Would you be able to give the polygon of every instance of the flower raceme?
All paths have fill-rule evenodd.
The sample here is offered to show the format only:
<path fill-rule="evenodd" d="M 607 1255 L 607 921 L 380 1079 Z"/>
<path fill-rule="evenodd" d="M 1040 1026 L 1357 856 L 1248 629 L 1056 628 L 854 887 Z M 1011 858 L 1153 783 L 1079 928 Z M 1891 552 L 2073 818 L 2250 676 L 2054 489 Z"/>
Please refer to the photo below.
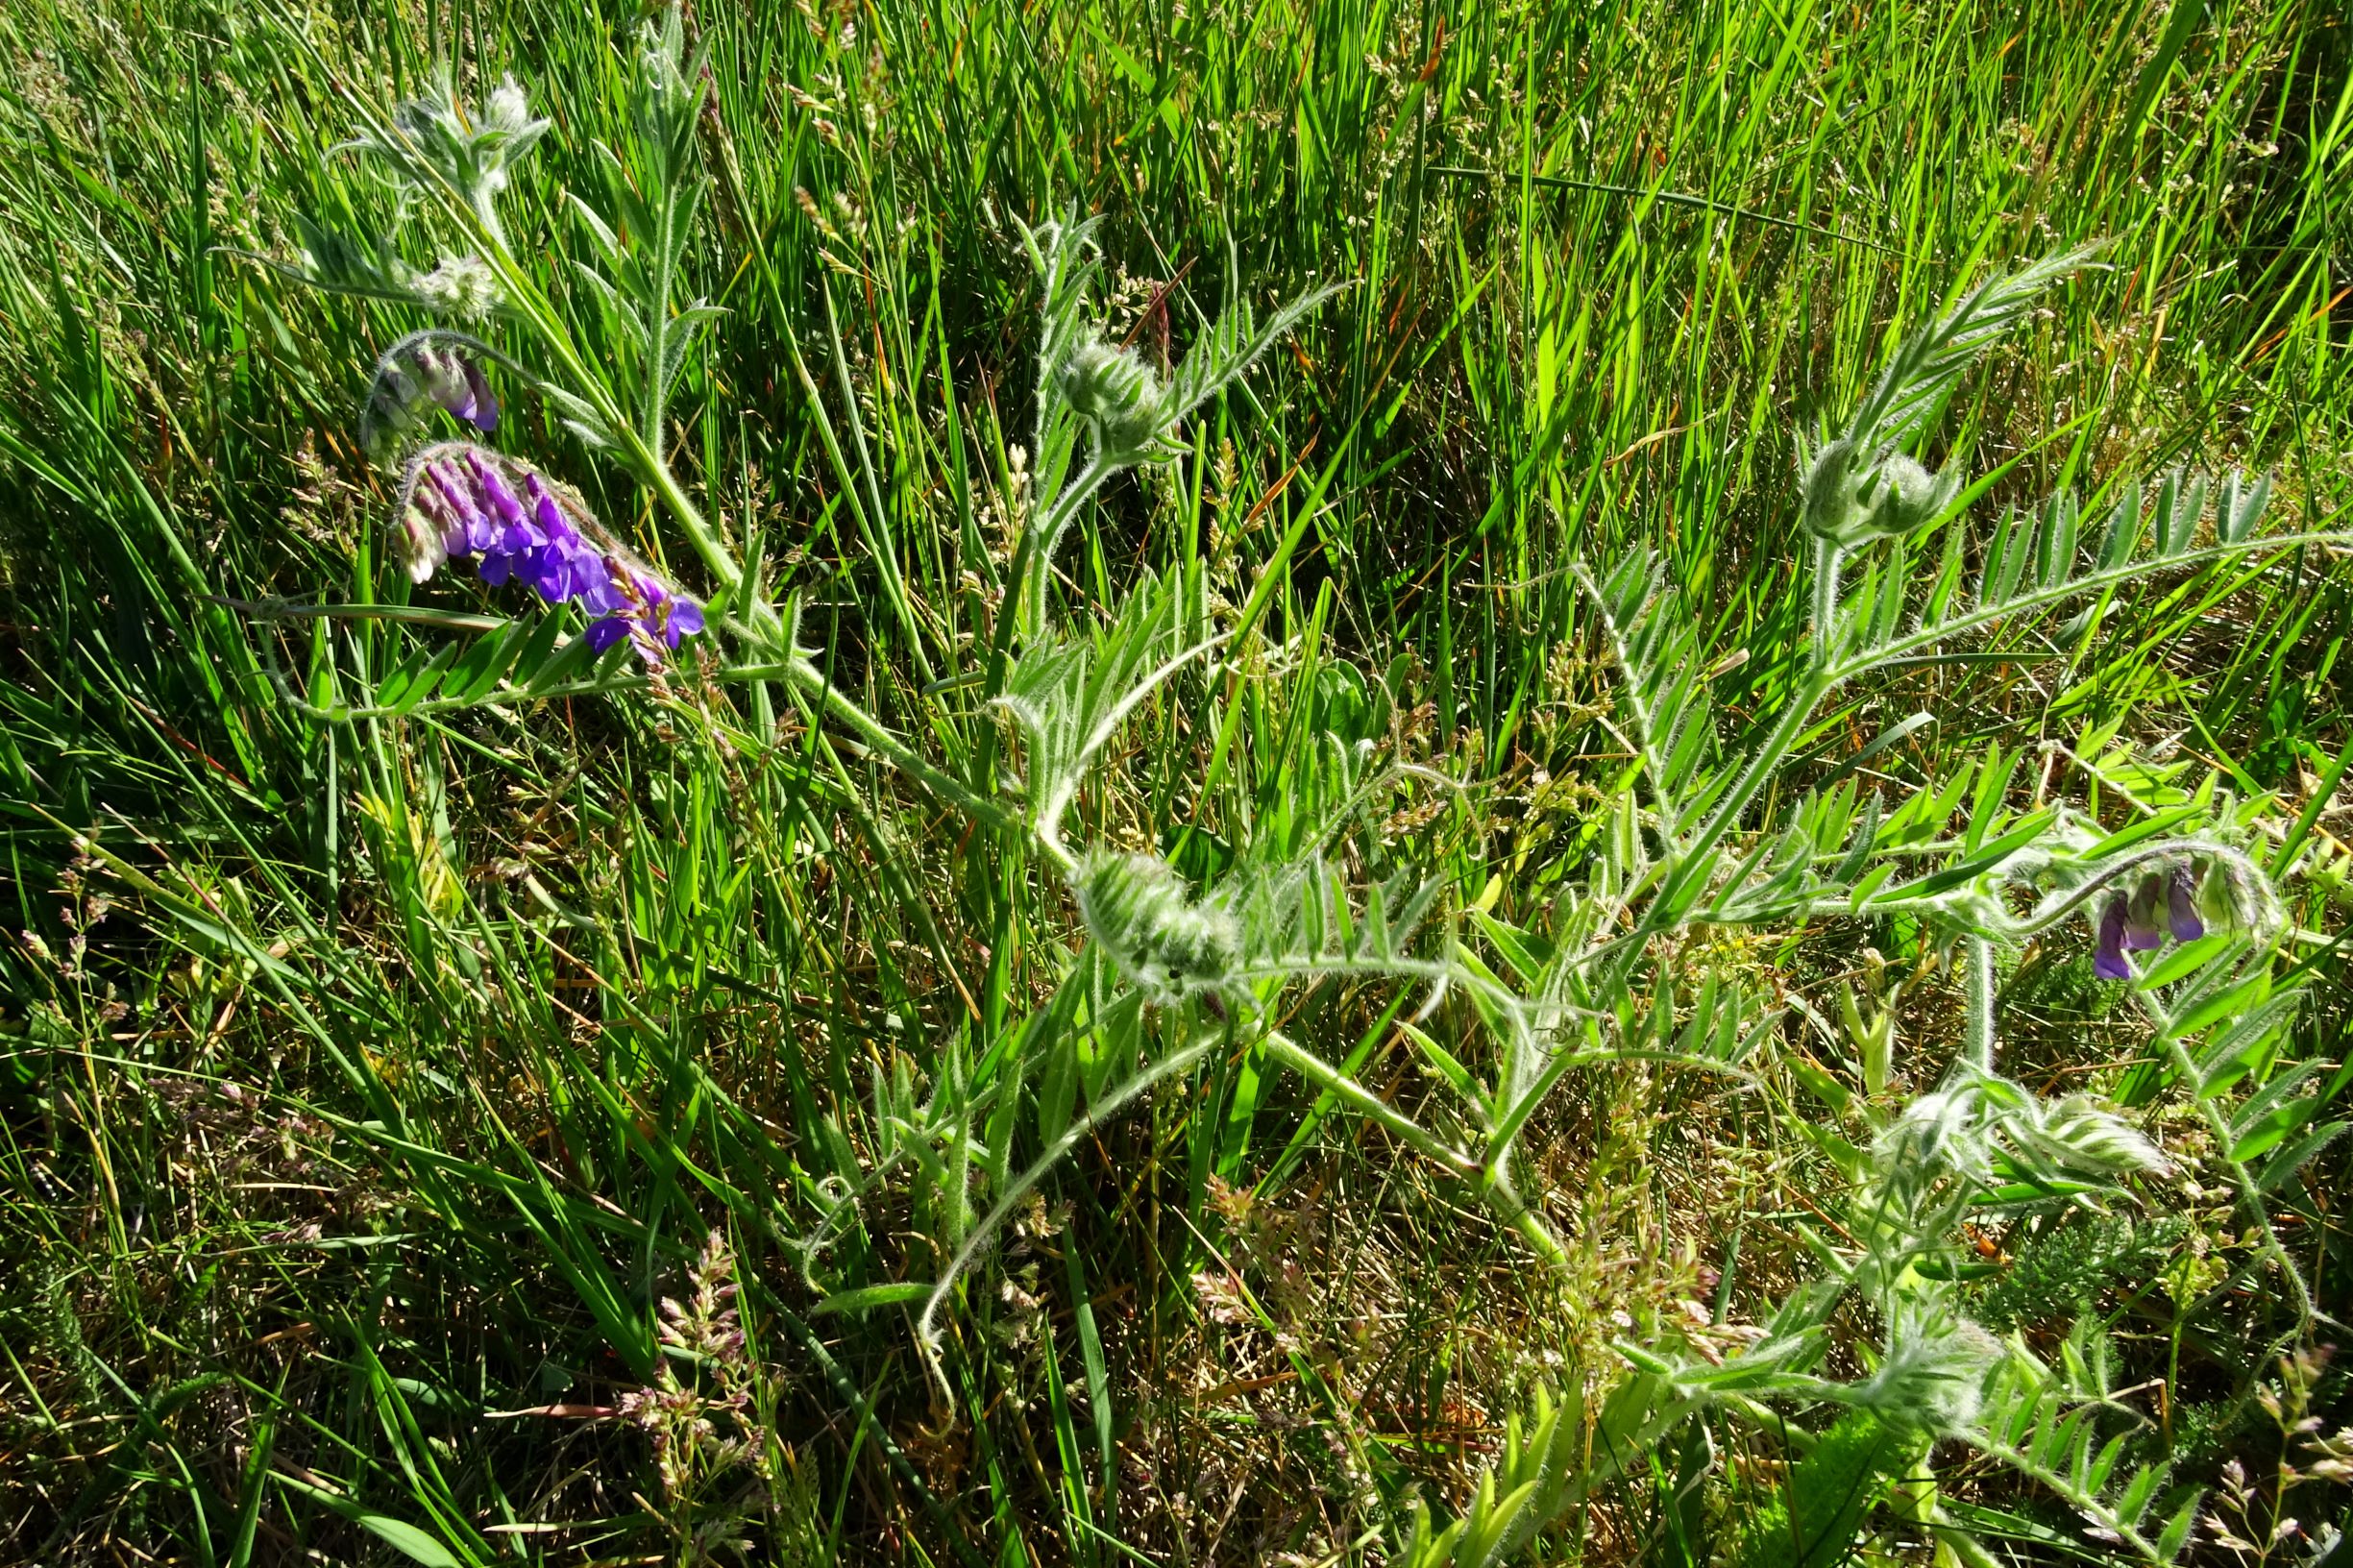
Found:
<path fill-rule="evenodd" d="M 601 654 L 626 636 L 649 660 L 678 648 L 684 637 L 701 632 L 706 625 L 701 606 L 665 584 L 656 576 L 592 539 L 539 476 L 526 469 L 519 493 L 500 464 L 474 449 L 426 465 L 417 486 L 409 534 L 411 578 L 427 580 L 441 561 L 476 559 L 478 577 L 493 588 L 520 580 L 551 606 L 574 601 L 594 618 L 586 632 L 591 648 Z"/>
<path fill-rule="evenodd" d="M 2095 972 L 2101 979 L 2127 980 L 2136 973 L 2127 953 L 2158 949 L 2169 934 L 2175 942 L 2194 942 L 2207 934 L 2198 882 L 2189 863 L 2173 861 L 2136 879 L 2128 890 L 2114 892 L 2103 901 L 2097 922 Z M 2228 873 L 2218 868 L 2208 874 L 2211 880 Z"/>
<path fill-rule="evenodd" d="M 359 438 L 363 449 L 380 463 L 389 463 L 403 441 L 424 423 L 423 405 L 429 401 L 440 405 L 453 417 L 486 436 L 497 429 L 500 404 L 478 361 L 453 343 L 436 340 L 459 335 L 429 331 L 412 335 L 396 345 L 378 361 L 375 380 L 360 420 Z"/>
<path fill-rule="evenodd" d="M 478 365 L 456 350 L 438 350 L 429 343 L 419 346 L 414 356 L 426 391 L 453 416 L 488 434 L 496 429 L 499 405 Z"/>

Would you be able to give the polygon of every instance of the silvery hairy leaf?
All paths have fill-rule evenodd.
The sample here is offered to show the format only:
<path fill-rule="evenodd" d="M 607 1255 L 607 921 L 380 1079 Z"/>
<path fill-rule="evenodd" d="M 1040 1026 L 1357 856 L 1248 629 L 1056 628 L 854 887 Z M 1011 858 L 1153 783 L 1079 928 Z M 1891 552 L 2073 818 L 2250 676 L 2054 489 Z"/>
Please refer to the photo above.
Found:
<path fill-rule="evenodd" d="M 389 123 L 370 127 L 343 148 L 368 159 L 397 184 L 421 190 L 437 186 L 466 204 L 496 230 L 494 203 L 509 183 L 512 169 L 549 130 L 552 122 L 532 117 L 525 92 L 509 76 L 471 111 L 458 98 L 452 72 L 445 64 L 435 72 L 429 95 L 403 103 L 394 110 Z"/>
<path fill-rule="evenodd" d="M 1213 650 L 1222 640 L 1210 624 L 1203 565 L 1197 561 L 1162 576 L 1146 571 L 1112 625 L 1098 633 L 1081 632 L 1022 653 L 997 704 L 1017 721 L 1024 738 L 1025 790 L 1031 825 L 1042 843 L 1059 845 L 1063 819 L 1088 771 L 1116 733 L 1120 723 L 1161 685 L 1188 663 Z"/>

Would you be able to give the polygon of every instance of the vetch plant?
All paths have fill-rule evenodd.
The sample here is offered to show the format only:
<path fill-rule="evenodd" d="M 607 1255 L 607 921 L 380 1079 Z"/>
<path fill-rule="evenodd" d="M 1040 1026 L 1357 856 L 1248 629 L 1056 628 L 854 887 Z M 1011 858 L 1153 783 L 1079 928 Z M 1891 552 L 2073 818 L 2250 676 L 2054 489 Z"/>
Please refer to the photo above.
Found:
<path fill-rule="evenodd" d="M 1969 1321 L 1953 1289 L 1970 1218 L 2053 1213 L 2169 1169 L 2144 1135 L 2085 1095 L 2051 1104 L 1998 1071 L 1998 975 L 2003 953 L 2090 913 L 2096 975 L 2128 980 L 2159 1027 L 2194 1017 L 2202 1049 L 2167 1043 L 2173 1081 L 2193 1095 L 2225 1150 L 2271 1147 L 2262 1117 L 2293 1103 L 2289 1083 L 2227 1111 L 2218 1095 L 2292 1016 L 2295 994 L 2263 986 L 2280 917 L 2266 875 L 2210 796 L 2114 833 L 2058 804 L 2017 813 L 2007 799 L 2018 758 L 1992 751 L 1973 769 L 1886 809 L 1849 783 L 1803 795 L 1777 820 L 1752 825 L 1744 818 L 1830 693 L 2140 576 L 2257 549 L 2335 542 L 2330 534 L 2257 541 L 2266 486 L 2224 483 L 2204 539 L 2205 485 L 2169 478 L 2149 504 L 2129 485 L 2088 541 L 2070 498 L 2001 522 L 1969 582 L 1963 531 L 1946 516 L 1962 492 L 1956 476 L 1933 477 L 1901 451 L 1974 355 L 2021 315 L 2035 292 L 2089 258 L 2077 252 L 1987 282 L 1900 350 L 1849 426 L 1802 457 L 1802 517 L 1811 540 L 1812 658 L 1781 710 L 1759 721 L 1766 738 L 1736 764 L 1721 757 L 1688 619 L 1644 552 L 1581 578 L 1616 654 L 1627 740 L 1640 760 L 1646 821 L 1628 796 L 1587 889 L 1563 900 L 1558 949 L 1544 977 L 1592 1018 L 1632 1020 L 1641 970 L 1679 931 L 1899 913 L 1924 925 L 1963 976 L 1965 1030 L 1945 1083 L 1887 1116 L 1868 1156 L 1847 1160 L 1858 1192 L 1845 1245 L 1819 1242 L 1826 1274 L 1784 1301 L 1762 1340 L 1737 1358 L 1696 1362 L 1660 1346 L 1622 1346 L 1638 1370 L 1686 1399 L 1777 1423 L 1764 1405 L 1870 1410 L 1886 1427 L 1973 1446 L 2059 1494 L 2102 1540 L 2143 1561 L 2171 1560 L 2197 1516 L 2194 1492 L 2152 1523 L 2165 1465 L 2120 1466 L 2124 1440 L 2102 1438 L 2096 1413 L 2114 1400 L 2093 1346 L 2074 1346 L 2064 1377 Z M 2269 1228 L 2263 1198 L 2340 1128 L 2316 1129 L 2259 1172 L 2234 1161 L 2243 1208 L 2262 1238 L 2261 1262 L 2298 1306 L 2297 1337 L 2316 1321 L 2309 1286 Z M 1826 1382 L 1816 1372 L 1833 1313 L 1852 1300 L 1883 1326 L 1875 1368 L 1858 1383 Z M 1907 1514 L 1959 1561 L 1992 1560 L 1935 1500 L 1932 1473 L 1916 1464 L 1900 1494 Z M 1942 561 L 1920 575 L 1914 538 L 1946 523 Z M 1964 798 L 1969 828 L 1957 842 L 1934 835 Z M 2156 953 L 2169 938 L 2180 946 L 2138 974 L 2126 953 Z M 1663 994 L 1651 1032 L 1666 1035 Z"/>
<path fill-rule="evenodd" d="M 576 497 L 568 506 L 539 474 L 521 468 L 521 495 L 503 471 L 511 466 L 469 446 L 447 457 L 429 449 L 413 463 L 404 516 L 412 579 L 426 580 L 440 561 L 478 558 L 478 576 L 493 588 L 513 580 L 533 589 L 550 606 L 574 601 L 594 617 L 584 638 L 599 654 L 629 636 L 650 659 L 676 649 L 683 638 L 705 629 L 701 607 L 678 596 L 593 522 Z"/>
<path fill-rule="evenodd" d="M 1632 1452 L 1693 1420 L 1826 1421 L 1824 1472 L 1869 1479 L 1962 1561 L 1991 1560 L 1937 1501 L 1931 1446 L 1957 1441 L 2051 1489 L 2106 1538 L 2151 1563 L 2180 1551 L 2195 1501 L 2156 1515 L 2163 1466 L 2126 1466 L 2097 1424 L 2118 1397 L 2088 1332 L 2057 1369 L 1973 1323 L 1954 1284 L 1970 1222 L 2098 1205 L 2169 1173 L 2166 1155 L 2115 1110 L 2082 1094 L 2048 1101 L 2002 1070 L 2001 971 L 2026 943 L 2082 938 L 2096 974 L 2127 983 L 2161 1044 L 2160 1091 L 2187 1096 L 2223 1152 L 2267 1286 L 2292 1297 L 2304 1335 L 2318 1310 L 2267 1218 L 2267 1196 L 2335 1134 L 2296 1122 L 2295 1078 L 2231 1097 L 2294 1012 L 2293 985 L 2269 978 L 2281 913 L 2227 799 L 2201 796 L 2116 831 L 2062 801 L 2013 799 L 2021 758 L 1998 748 L 1892 798 L 1804 748 L 1826 701 L 1991 640 L 2090 635 L 2050 618 L 2157 575 L 2344 541 L 2329 531 L 2260 536 L 2265 482 L 2126 484 L 2093 517 L 2066 495 L 1971 534 L 1958 462 L 1932 474 L 1917 453 L 1968 366 L 2092 254 L 2071 251 L 1987 280 L 1900 348 L 1851 417 L 1799 448 L 1808 644 L 1794 674 L 1736 738 L 1713 708 L 1698 626 L 1658 559 L 1641 549 L 1578 568 L 1586 626 L 1613 669 L 1612 724 L 1634 771 L 1593 813 L 1590 862 L 1534 930 L 1463 907 L 1448 878 L 1379 830 L 1399 796 L 1457 785 L 1361 738 L 1319 737 L 1287 840 L 1240 838 L 1229 866 L 1198 887 L 1166 855 L 1089 821 L 1080 802 L 1139 714 L 1210 670 L 1238 675 L 1270 583 L 1238 609 L 1213 601 L 1201 561 L 1143 572 L 1108 604 L 1058 596 L 1054 563 L 1115 476 L 1190 452 L 1188 426 L 1335 290 L 1314 289 L 1260 317 L 1230 247 L 1222 312 L 1165 375 L 1096 321 L 1096 219 L 1017 226 L 1040 293 L 1029 496 L 969 671 L 922 677 L 929 722 L 901 732 L 804 644 L 799 602 L 768 596 L 758 536 L 734 552 L 671 465 L 670 397 L 708 305 L 688 301 L 691 239 L 707 184 L 695 134 L 702 74 L 674 12 L 639 38 L 634 144 L 600 152 L 603 191 L 565 196 L 599 260 L 559 302 L 514 255 L 499 212 L 517 162 L 548 130 L 511 81 L 472 112 L 450 90 L 367 121 L 353 145 L 458 257 L 419 275 L 390 239 L 310 234 L 306 280 L 469 322 L 405 337 L 380 361 L 366 417 L 389 461 L 430 402 L 487 436 L 499 423 L 485 364 L 624 470 L 711 584 L 707 601 L 630 552 L 535 464 L 463 438 L 401 451 L 398 526 L 412 580 L 468 559 L 490 587 L 519 581 L 584 622 L 464 620 L 473 648 L 428 649 L 375 682 L 370 701 L 313 709 L 338 723 L 652 689 L 696 636 L 711 678 L 748 691 L 748 723 L 715 701 L 671 705 L 731 747 L 773 741 L 772 690 L 797 705 L 833 767 L 845 751 L 897 772 L 1038 884 L 1075 942 L 1047 1006 L 974 1045 L 951 1030 L 919 1084 L 904 1056 L 873 1068 L 867 1146 L 840 1138 L 797 1247 L 821 1313 L 918 1305 L 917 1336 L 944 1405 L 950 1331 L 964 1276 L 1036 1187 L 1105 1120 L 1222 1050 L 1289 1073 L 1416 1156 L 1555 1267 L 1568 1256 L 1529 1178 L 1522 1137 L 1570 1072 L 1644 1061 L 1766 1086 L 1784 1079 L 1775 1014 L 1734 982 L 1679 996 L 1670 961 L 1716 930 L 1903 919 L 1962 982 L 1962 1035 L 1911 1049 L 1946 1075 L 1905 1106 L 1863 1105 L 1867 1140 L 1821 1139 L 1854 1188 L 1845 1226 L 1815 1238 L 1820 1274 L 1781 1302 L 1752 1347 L 1726 1360 L 1675 1336 L 1621 1346 L 1631 1370 L 1600 1399 L 1541 1404 L 1453 1525 L 1417 1515 L 1399 1550 L 1415 1564 L 1495 1562 L 1577 1507 Z M 1401 1029 L 1452 1099 L 1449 1122 L 1413 1117 L 1277 1025 L 1297 989 L 1336 975 L 1418 997 Z M 882 1194 L 902 1202 L 936 1262 L 925 1278 L 837 1280 L 832 1258 Z M 841 336 L 829 332 L 847 442 L 823 429 L 852 516 L 879 493 Z M 1871 1325 L 1862 1377 L 1825 1372 L 1839 1313 Z M 1458 1053 L 1422 1026 L 1441 1011 L 1486 1031 L 1492 1050 Z M 976 716 L 981 733 L 961 754 L 923 744 Z M 887 551 L 875 553 L 895 614 L 916 621 Z M 1890 1082 L 1895 1040 L 1882 1030 L 1868 1084 Z"/>

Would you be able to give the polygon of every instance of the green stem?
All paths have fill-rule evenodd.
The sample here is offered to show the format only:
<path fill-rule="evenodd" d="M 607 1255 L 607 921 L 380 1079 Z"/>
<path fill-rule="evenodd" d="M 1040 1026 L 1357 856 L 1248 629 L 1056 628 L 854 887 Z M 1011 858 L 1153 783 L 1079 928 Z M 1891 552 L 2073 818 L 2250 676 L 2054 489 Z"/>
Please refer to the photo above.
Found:
<path fill-rule="evenodd" d="M 1507 1158 L 1507 1151 L 1490 1168 L 1486 1182 L 1479 1188 L 1487 1207 L 1522 1236 L 1548 1265 L 1563 1277 L 1569 1274 L 1573 1265 L 1564 1246 L 1532 1205 L 1521 1198 L 1503 1167 L 1503 1160 Z"/>
<path fill-rule="evenodd" d="M 728 554 L 661 456 L 656 398 L 649 397 L 649 429 L 641 430 L 616 402 L 563 326 L 547 297 L 514 256 L 487 201 L 479 208 L 444 187 L 448 205 L 462 219 L 471 219 L 490 265 L 498 272 L 508 304 L 541 342 L 575 393 L 592 408 L 642 479 L 674 516 L 721 590 L 732 595 L 743 577 L 740 567 Z M 760 621 L 767 606 L 746 607 L 747 619 Z M 658 380 L 658 363 L 649 368 Z"/>
<path fill-rule="evenodd" d="M 638 448 L 632 454 L 646 478 L 684 531 L 690 543 L 721 589 L 733 597 L 742 580 L 742 571 L 710 529 L 701 514 L 658 453 L 637 442 L 632 434 L 632 445 Z M 747 601 L 740 606 L 748 621 L 756 625 L 772 627 L 775 620 L 771 606 Z"/>
<path fill-rule="evenodd" d="M 1469 1156 L 1450 1146 L 1333 1066 L 1278 1031 L 1270 1031 L 1262 1041 L 1268 1054 L 1290 1067 L 1318 1088 L 1381 1125 L 1419 1152 L 1464 1180 L 1477 1180 L 1481 1169 Z"/>
<path fill-rule="evenodd" d="M 1969 1446 L 2038 1482 L 2080 1511 L 2089 1521 L 2109 1532 L 2116 1543 L 2131 1548 L 2145 1563 L 2161 1564 L 2168 1560 L 2143 1533 L 2094 1496 L 2079 1489 L 2071 1480 L 2032 1455 L 1980 1433 L 1964 1432 L 1956 1434 Z"/>
<path fill-rule="evenodd" d="M 1839 547 L 1830 541 L 1819 539 L 1815 542 L 1811 620 L 1813 664 L 1818 671 L 1830 663 L 1835 639 L 1836 620 L 1843 554 Z"/>
<path fill-rule="evenodd" d="M 1045 547 L 1041 543 L 1049 528 L 1059 529 L 1088 495 L 1099 487 L 1109 471 L 1092 459 L 1061 488 L 1041 525 L 1021 530 L 1010 563 L 991 640 L 984 686 L 984 700 L 993 700 L 1003 693 L 1016 632 L 1023 629 L 1023 604 L 1029 600 L 1030 563 Z M 972 782 L 982 790 L 993 789 L 998 737 L 993 725 L 984 725 L 973 756 Z M 1038 598 L 1042 599 L 1043 576 L 1038 576 Z"/>
<path fill-rule="evenodd" d="M 1024 534 L 1019 547 L 1026 559 L 1017 608 L 1022 631 L 1033 632 L 1043 625 L 1045 588 L 1050 576 L 1053 550 L 1061 534 L 1115 469 L 1095 452 L 1081 471 L 1065 484 L 1039 524 Z"/>
<path fill-rule="evenodd" d="M 1261 1041 L 1267 1053 L 1335 1098 L 1395 1135 L 1416 1151 L 1473 1187 L 1484 1205 L 1502 1221 L 1519 1233 L 1550 1266 L 1565 1274 L 1571 1264 L 1567 1252 L 1537 1213 L 1518 1195 L 1499 1161 L 1483 1172 L 1475 1160 L 1426 1130 L 1333 1066 L 1278 1031 L 1270 1031 Z"/>
<path fill-rule="evenodd" d="M 1967 939 L 1967 1006 L 1964 1055 L 1973 1067 L 1990 1077 L 1995 1069 L 1995 1025 L 1996 992 L 1993 943 L 1983 937 L 1973 935 Z"/>
<path fill-rule="evenodd" d="M 658 456 L 663 445 L 662 421 L 666 395 L 664 368 L 668 359 L 670 328 L 669 307 L 674 280 L 672 270 L 676 219 L 676 187 L 666 183 L 657 233 L 652 238 L 655 262 L 650 308 L 646 311 L 647 361 L 645 366 L 644 404 L 639 436 L 646 449 Z"/>
<path fill-rule="evenodd" d="M 2353 542 L 2353 532 L 2322 529 L 2218 544 L 2156 558 L 2139 559 L 2118 567 L 2096 571 L 2048 588 L 2018 595 L 1998 604 L 1986 606 L 1856 652 L 1852 657 L 1826 667 L 1827 684 L 1834 686 L 1898 659 L 2032 612 L 2123 584 L 2161 568 L 2190 567 L 2260 551 L 2287 552 L 2310 547 L 2343 547 Z"/>

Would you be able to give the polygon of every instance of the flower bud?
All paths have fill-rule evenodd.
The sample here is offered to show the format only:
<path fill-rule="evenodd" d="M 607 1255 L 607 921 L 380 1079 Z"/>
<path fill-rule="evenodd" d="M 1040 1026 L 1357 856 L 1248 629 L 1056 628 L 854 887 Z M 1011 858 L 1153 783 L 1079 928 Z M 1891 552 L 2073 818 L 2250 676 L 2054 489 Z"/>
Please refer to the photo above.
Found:
<path fill-rule="evenodd" d="M 2125 952 L 2126 910 L 2127 900 L 2123 895 L 2111 894 L 2103 901 L 2098 918 L 2095 963 L 2095 972 L 2099 978 L 2109 980 L 2125 980 L 2132 978 L 2133 970 Z"/>
<path fill-rule="evenodd" d="M 413 356 L 426 393 L 452 414 L 486 433 L 495 429 L 498 410 L 496 401 L 478 368 L 458 351 L 436 349 L 430 342 L 419 346 Z"/>
<path fill-rule="evenodd" d="M 2253 928 L 2262 924 L 2263 906 L 2244 870 L 2234 861 L 2218 855 L 2208 861 L 2194 895 L 2195 911 L 2207 924 L 2228 930 Z"/>
<path fill-rule="evenodd" d="M 2166 895 L 2169 929 L 2178 942 L 2199 941 L 2206 933 L 2197 906 L 2195 880 L 2189 864 L 2177 863 L 2169 868 L 2166 879 Z"/>
<path fill-rule="evenodd" d="M 1155 1002 L 1166 1003 L 1195 992 L 1213 991 L 1228 981 L 1239 955 L 1239 928 L 1231 913 L 1192 902 L 1178 872 L 1154 856 L 1096 851 L 1081 867 L 1077 889 L 1080 910 L 1091 932 L 1124 972 Z"/>
<path fill-rule="evenodd" d="M 1932 474 L 1911 456 L 1891 450 L 1867 462 L 1859 458 L 1851 441 L 1841 439 L 1824 447 L 1809 466 L 1802 485 L 1802 523 L 1807 531 L 1850 549 L 1876 539 L 1909 534 L 1931 522 L 1951 504 L 1961 486 L 1957 476 Z"/>
<path fill-rule="evenodd" d="M 448 555 L 445 527 L 434 519 L 423 504 L 412 504 L 405 511 L 401 531 L 397 540 L 408 576 L 412 582 L 422 583 L 429 579 Z M 426 492 L 419 491 L 419 502 L 424 502 Z"/>
<path fill-rule="evenodd" d="M 1148 453 L 1164 425 L 1165 390 L 1155 373 L 1134 350 L 1116 348 L 1091 337 L 1071 353 L 1057 374 L 1061 387 L 1072 409 L 1091 425 L 1105 453 L 1130 459 Z"/>
<path fill-rule="evenodd" d="M 2164 937 L 2161 921 L 2168 877 L 2160 870 L 2139 877 L 2126 900 L 2124 921 L 2124 948 L 2129 951 L 2154 950 L 2163 944 Z"/>

